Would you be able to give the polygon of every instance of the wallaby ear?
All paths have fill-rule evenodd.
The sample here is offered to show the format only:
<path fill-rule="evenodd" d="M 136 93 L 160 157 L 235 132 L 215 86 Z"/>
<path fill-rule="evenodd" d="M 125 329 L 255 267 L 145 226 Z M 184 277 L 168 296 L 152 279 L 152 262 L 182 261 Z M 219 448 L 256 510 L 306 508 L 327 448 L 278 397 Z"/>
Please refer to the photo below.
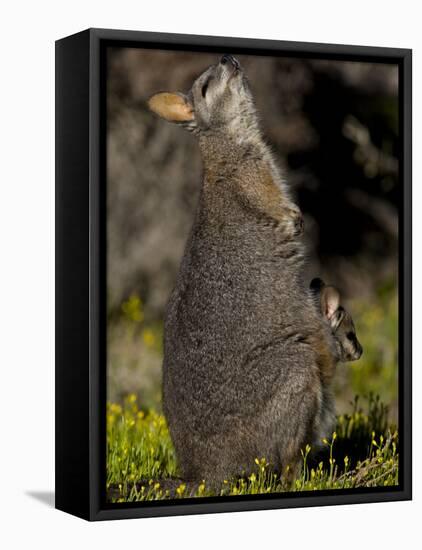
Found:
<path fill-rule="evenodd" d="M 329 321 L 332 331 L 334 331 L 335 332 L 343 321 L 345 316 L 345 312 L 344 308 L 341 306 L 339 307 L 338 307 L 330 318 Z"/>
<path fill-rule="evenodd" d="M 194 117 L 193 106 L 185 95 L 179 93 L 161 92 L 152 96 L 148 101 L 148 105 L 151 111 L 168 121 L 177 123 L 190 122 L 194 121 Z"/>
<path fill-rule="evenodd" d="M 340 305 L 340 293 L 335 287 L 331 286 L 324 286 L 321 292 L 321 302 L 322 312 L 329 321 L 338 309 Z"/>

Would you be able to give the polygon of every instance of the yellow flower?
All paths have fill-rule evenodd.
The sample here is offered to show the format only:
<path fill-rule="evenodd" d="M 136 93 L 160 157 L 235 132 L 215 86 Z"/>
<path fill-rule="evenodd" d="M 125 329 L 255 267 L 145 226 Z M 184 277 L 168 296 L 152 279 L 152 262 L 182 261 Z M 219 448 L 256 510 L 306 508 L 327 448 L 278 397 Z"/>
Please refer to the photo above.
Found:
<path fill-rule="evenodd" d="M 117 415 L 123 414 L 122 413 L 122 408 L 119 404 L 113 403 L 112 402 L 109 406 L 110 413 Z"/>
<path fill-rule="evenodd" d="M 186 485 L 182 483 L 176 490 L 176 493 L 180 496 L 182 496 L 185 490 L 186 486 Z"/>
<path fill-rule="evenodd" d="M 124 315 L 128 320 L 134 322 L 139 323 L 143 321 L 144 315 L 142 309 L 142 303 L 140 298 L 136 295 L 132 295 L 129 299 L 122 304 L 121 308 Z"/>
<path fill-rule="evenodd" d="M 128 403 L 132 404 L 136 402 L 137 398 L 137 397 L 135 393 L 132 393 L 128 395 L 127 399 Z"/>
<path fill-rule="evenodd" d="M 146 346 L 150 348 L 154 346 L 155 342 L 155 337 L 154 332 L 150 329 L 145 329 L 142 334 L 143 340 Z"/>

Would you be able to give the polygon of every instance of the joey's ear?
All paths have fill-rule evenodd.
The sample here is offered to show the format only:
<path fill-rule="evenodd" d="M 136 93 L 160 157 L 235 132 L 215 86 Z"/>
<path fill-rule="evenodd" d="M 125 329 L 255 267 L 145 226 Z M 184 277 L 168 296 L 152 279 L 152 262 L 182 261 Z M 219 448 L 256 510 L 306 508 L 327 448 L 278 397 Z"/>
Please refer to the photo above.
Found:
<path fill-rule="evenodd" d="M 335 287 L 331 286 L 324 286 L 321 292 L 321 304 L 322 312 L 328 320 L 331 320 L 335 312 L 339 309 L 340 303 L 340 293 Z"/>
<path fill-rule="evenodd" d="M 316 295 L 320 293 L 325 286 L 325 284 L 323 280 L 319 278 L 313 278 L 310 284 L 310 289 L 312 293 Z"/>
<path fill-rule="evenodd" d="M 345 316 L 345 312 L 344 308 L 340 306 L 341 307 L 338 307 L 330 318 L 329 321 L 332 331 L 334 331 L 335 332 L 343 321 Z"/>
<path fill-rule="evenodd" d="M 193 122 L 195 117 L 194 118 L 193 106 L 185 95 L 178 93 L 160 92 L 149 98 L 148 103 L 150 110 L 166 120 L 171 122 L 180 123 Z"/>

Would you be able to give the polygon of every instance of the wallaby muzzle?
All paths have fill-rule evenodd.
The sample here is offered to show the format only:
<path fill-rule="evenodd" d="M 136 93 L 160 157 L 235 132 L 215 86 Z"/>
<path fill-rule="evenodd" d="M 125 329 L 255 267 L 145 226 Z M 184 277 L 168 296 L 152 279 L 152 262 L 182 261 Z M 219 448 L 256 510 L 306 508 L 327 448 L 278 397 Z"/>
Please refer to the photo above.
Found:
<path fill-rule="evenodd" d="M 240 73 L 242 69 L 241 68 L 239 61 L 231 55 L 227 54 L 224 54 L 221 59 L 220 61 L 220 65 L 226 68 L 226 70 L 230 71 L 229 77 L 234 76 Z"/>
<path fill-rule="evenodd" d="M 363 350 L 363 349 L 360 343 L 357 343 L 357 347 L 355 351 L 351 354 L 351 360 L 354 361 L 358 360 L 362 356 Z"/>

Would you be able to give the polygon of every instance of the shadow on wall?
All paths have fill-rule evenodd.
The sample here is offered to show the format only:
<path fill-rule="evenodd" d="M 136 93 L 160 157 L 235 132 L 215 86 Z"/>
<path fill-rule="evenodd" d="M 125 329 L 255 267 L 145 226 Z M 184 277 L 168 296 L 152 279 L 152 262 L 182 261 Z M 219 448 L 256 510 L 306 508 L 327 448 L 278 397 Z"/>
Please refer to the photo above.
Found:
<path fill-rule="evenodd" d="M 55 508 L 55 493 L 51 491 L 27 491 L 25 494 L 30 497 L 34 499 L 51 508 Z"/>

